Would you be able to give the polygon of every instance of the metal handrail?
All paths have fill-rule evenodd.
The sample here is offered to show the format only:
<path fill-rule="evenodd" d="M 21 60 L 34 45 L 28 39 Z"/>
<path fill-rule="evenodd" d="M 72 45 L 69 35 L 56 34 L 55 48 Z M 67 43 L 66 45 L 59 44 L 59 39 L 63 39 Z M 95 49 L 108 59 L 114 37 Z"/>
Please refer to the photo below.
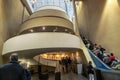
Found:
<path fill-rule="evenodd" d="M 88 49 L 88 51 L 90 54 L 95 64 L 96 63 L 96 66 L 97 68 L 104 69 L 104 70 L 111 70 L 111 68 L 107 66 L 104 62 L 101 61 L 97 56 L 94 55 L 94 53 L 91 50 Z M 97 61 L 96 61 L 97 60 Z M 96 62 L 97 62 L 97 63 Z M 98 64 L 99 63 L 99 64 Z"/>

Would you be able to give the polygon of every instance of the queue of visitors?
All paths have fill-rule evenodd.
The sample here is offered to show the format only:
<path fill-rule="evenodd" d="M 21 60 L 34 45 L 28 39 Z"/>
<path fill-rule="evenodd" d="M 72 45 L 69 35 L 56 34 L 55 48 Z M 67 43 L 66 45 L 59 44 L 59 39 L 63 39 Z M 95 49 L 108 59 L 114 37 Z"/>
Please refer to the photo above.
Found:
<path fill-rule="evenodd" d="M 87 48 L 91 50 L 98 58 L 110 67 L 115 69 L 115 66 L 119 64 L 120 66 L 120 64 L 119 60 L 115 57 L 113 53 L 106 53 L 106 49 L 102 47 L 102 46 L 95 43 L 93 43 L 89 40 L 83 36 L 81 36 L 82 39 Z M 120 68 L 119 67 L 119 69 L 120 69 Z"/>

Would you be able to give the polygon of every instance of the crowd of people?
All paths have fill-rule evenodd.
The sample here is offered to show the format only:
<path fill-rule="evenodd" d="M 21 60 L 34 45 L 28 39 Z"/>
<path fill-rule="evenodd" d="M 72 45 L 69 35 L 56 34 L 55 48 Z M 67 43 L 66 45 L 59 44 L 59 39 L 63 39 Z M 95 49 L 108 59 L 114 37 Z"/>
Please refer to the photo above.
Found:
<path fill-rule="evenodd" d="M 27 69 L 27 65 L 28 64 L 24 63 L 19 64 L 18 59 L 18 55 L 16 54 L 12 54 L 10 57 L 10 62 L 0 67 L 0 80 L 31 80 L 31 74 Z M 97 57 L 107 65 L 112 68 L 115 69 L 119 69 L 120 71 L 120 61 L 115 57 L 113 53 L 106 53 L 106 49 L 102 47 L 102 46 L 95 43 L 93 43 L 89 40 L 86 38 L 82 36 L 81 37 L 82 39 L 87 48 L 93 52 Z M 67 57 L 62 57 L 60 61 L 59 62 L 59 63 L 61 66 L 62 71 L 68 73 L 68 71 L 72 71 L 71 70 L 75 72 L 75 66 L 77 65 L 74 65 L 78 62 L 77 61 L 75 58 L 74 60 L 69 57 L 65 56 Z M 90 79 L 91 78 L 90 80 L 94 80 L 93 75 L 94 75 L 92 63 L 90 60 L 88 67 L 87 68 Z"/>
<path fill-rule="evenodd" d="M 75 68 L 77 61 L 76 59 L 70 59 L 72 58 L 65 56 L 67 57 L 62 57 L 60 61 L 59 62 L 59 63 L 61 67 L 61 71 L 65 73 L 68 73 L 70 71 L 76 72 Z"/>
<path fill-rule="evenodd" d="M 120 61 L 115 57 L 113 53 L 106 53 L 106 49 L 102 47 L 102 46 L 95 43 L 93 43 L 89 40 L 86 38 L 82 36 L 81 36 L 83 41 L 87 48 L 93 52 L 97 57 L 107 65 L 110 67 L 115 69 L 115 68 L 119 69 L 118 68 L 120 69 Z M 117 67 L 116 68 L 116 66 L 117 66 Z"/>

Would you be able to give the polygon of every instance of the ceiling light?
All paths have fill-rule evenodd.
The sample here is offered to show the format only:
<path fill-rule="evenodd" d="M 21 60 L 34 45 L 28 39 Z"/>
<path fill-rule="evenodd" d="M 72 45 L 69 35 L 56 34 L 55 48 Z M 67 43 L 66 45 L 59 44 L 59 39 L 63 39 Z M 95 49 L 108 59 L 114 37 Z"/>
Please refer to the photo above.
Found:
<path fill-rule="evenodd" d="M 32 0 L 33 5 L 36 1 L 37 0 Z"/>
<path fill-rule="evenodd" d="M 65 31 L 68 31 L 66 28 Z"/>
<path fill-rule="evenodd" d="M 42 30 L 45 30 L 45 27 L 42 27 Z"/>
<path fill-rule="evenodd" d="M 30 29 L 30 32 L 33 32 L 33 29 Z"/>

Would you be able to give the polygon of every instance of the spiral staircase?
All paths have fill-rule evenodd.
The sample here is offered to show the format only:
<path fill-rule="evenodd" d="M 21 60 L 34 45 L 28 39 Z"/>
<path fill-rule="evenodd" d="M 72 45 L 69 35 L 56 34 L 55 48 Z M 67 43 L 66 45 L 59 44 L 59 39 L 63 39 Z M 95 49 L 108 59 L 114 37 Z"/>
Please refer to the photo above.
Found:
<path fill-rule="evenodd" d="M 81 50 L 81 46 L 80 39 L 79 37 L 75 35 L 73 28 L 73 24 L 70 20 L 68 16 L 65 12 L 65 11 L 58 7 L 51 7 L 47 6 L 41 8 L 30 16 L 28 20 L 24 21 L 23 24 L 20 25 L 21 28 L 17 36 L 13 37 L 9 39 L 5 42 L 3 47 L 3 51 L 2 55 L 4 56 L 8 56 L 12 53 L 18 53 L 21 58 L 33 58 L 37 61 L 39 61 L 39 57 L 42 59 L 40 63 L 47 65 L 48 65 L 55 66 L 56 61 L 60 60 L 61 57 L 66 56 L 74 56 L 74 54 L 75 53 L 77 53 L 75 56 L 78 55 Z M 48 57 L 50 52 L 52 57 L 48 59 L 49 58 L 45 58 L 45 53 Z M 59 59 L 57 58 L 58 56 L 59 58 Z M 54 55 L 54 59 L 53 57 Z M 52 62 L 50 62 L 51 60 Z M 53 62 L 53 65 L 52 64 Z"/>

